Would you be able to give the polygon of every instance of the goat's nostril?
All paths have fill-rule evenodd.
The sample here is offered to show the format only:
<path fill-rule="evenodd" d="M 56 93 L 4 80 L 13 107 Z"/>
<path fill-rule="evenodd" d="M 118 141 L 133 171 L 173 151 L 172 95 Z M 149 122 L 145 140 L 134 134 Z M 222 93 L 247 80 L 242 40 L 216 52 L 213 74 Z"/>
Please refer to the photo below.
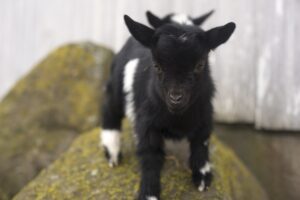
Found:
<path fill-rule="evenodd" d="M 171 101 L 178 103 L 178 101 L 179 103 L 182 98 L 184 96 L 181 94 L 175 94 L 177 93 L 173 94 L 175 93 L 171 93 L 169 94 Z"/>

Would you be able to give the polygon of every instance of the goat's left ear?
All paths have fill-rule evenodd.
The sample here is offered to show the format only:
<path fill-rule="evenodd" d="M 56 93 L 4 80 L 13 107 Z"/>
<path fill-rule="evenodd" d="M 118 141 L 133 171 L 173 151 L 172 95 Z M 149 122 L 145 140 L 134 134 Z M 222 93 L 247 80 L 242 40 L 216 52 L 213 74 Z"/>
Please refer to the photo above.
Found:
<path fill-rule="evenodd" d="M 214 10 L 212 10 L 207 13 L 202 15 L 202 16 L 192 19 L 192 20 L 194 24 L 199 26 L 205 22 L 214 12 Z"/>
<path fill-rule="evenodd" d="M 226 25 L 214 28 L 210 30 L 209 30 L 205 33 L 208 44 L 210 49 L 214 49 L 218 47 L 220 45 L 226 42 L 230 37 L 234 31 L 236 26 L 235 23 L 231 22 L 227 24 Z"/>
<path fill-rule="evenodd" d="M 124 15 L 124 19 L 127 26 L 132 36 L 143 45 L 147 47 L 151 47 L 153 40 L 154 30 L 140 23 L 136 22 L 126 15 Z"/>

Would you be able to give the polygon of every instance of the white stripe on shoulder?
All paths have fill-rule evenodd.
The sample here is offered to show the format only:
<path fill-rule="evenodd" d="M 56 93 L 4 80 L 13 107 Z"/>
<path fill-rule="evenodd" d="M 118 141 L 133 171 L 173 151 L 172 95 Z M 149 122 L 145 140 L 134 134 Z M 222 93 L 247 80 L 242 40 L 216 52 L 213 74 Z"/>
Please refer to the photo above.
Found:
<path fill-rule="evenodd" d="M 123 86 L 123 91 L 125 95 L 125 112 L 127 117 L 134 123 L 135 118 L 135 114 L 134 95 L 133 87 L 134 83 L 134 79 L 136 71 L 139 61 L 140 60 L 136 58 L 131 60 L 125 65 L 124 73 Z"/>
<path fill-rule="evenodd" d="M 187 15 L 183 14 L 176 14 L 172 16 L 171 19 L 172 21 L 178 23 L 178 24 L 189 25 L 193 25 L 193 23 L 189 17 Z"/>

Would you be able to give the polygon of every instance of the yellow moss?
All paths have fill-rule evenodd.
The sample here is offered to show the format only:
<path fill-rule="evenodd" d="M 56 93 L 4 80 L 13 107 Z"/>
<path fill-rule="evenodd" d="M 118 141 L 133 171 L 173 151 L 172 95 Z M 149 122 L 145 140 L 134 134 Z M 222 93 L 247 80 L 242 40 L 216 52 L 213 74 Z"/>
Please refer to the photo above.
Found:
<path fill-rule="evenodd" d="M 19 193 L 14 199 L 16 200 L 20 199 L 24 200 L 32 198 L 43 199 L 109 199 L 113 200 L 122 199 L 133 199 L 137 194 L 139 179 L 139 173 L 138 164 L 135 155 L 134 143 L 131 138 L 130 129 L 126 123 L 122 137 L 124 142 L 122 147 L 124 156 L 122 164 L 114 169 L 109 168 L 107 163 L 103 155 L 102 149 L 98 147 L 99 141 L 99 129 L 95 129 L 88 133 L 81 135 L 73 144 L 69 150 L 47 169 L 42 172 L 39 176 Z M 266 199 L 264 192 L 250 173 L 238 159 L 230 149 L 222 144 L 215 138 L 213 138 L 212 156 L 215 178 L 212 186 L 208 192 L 200 193 L 195 189 L 191 182 L 191 171 L 175 159 L 167 159 L 162 174 L 162 199 L 182 200 L 207 199 L 226 199 L 261 200 Z M 57 178 L 53 180 L 55 174 Z"/>
<path fill-rule="evenodd" d="M 74 137 L 81 132 L 96 126 L 99 124 L 99 111 L 101 87 L 107 75 L 101 72 L 108 71 L 113 54 L 110 50 L 99 46 L 87 43 L 77 44 L 66 45 L 54 51 L 34 67 L 32 71 L 18 82 L 15 86 L 3 100 L 0 105 L 0 152 L 2 152 L 0 159 L 0 175 L 1 179 L 0 186 L 0 191 L 4 191 L 6 196 L 10 196 L 16 193 L 19 189 L 36 175 L 41 169 L 45 167 L 57 157 L 60 153 L 66 149 Z"/>
<path fill-rule="evenodd" d="M 35 68 L 31 73 L 18 83 L 0 105 L 0 124 L 2 128 L 0 136 L 0 152 L 8 152 L 0 158 L 0 163 L 7 163 L 11 166 L 9 171 L 0 171 L 1 179 L 3 176 L 6 189 L 14 187 L 14 191 L 8 191 L 10 196 L 29 180 L 43 167 L 56 158 L 59 153 L 63 151 L 77 133 L 95 127 L 99 119 L 98 113 L 101 100 L 101 88 L 103 81 L 107 78 L 108 68 L 111 61 L 112 53 L 104 48 L 88 44 L 83 45 L 70 45 L 63 47 L 52 53 Z M 14 199 L 100 199 L 132 199 L 137 194 L 139 179 L 139 171 L 129 125 L 125 123 L 123 138 L 123 153 L 124 159 L 121 165 L 113 169 L 109 168 L 103 154 L 102 149 L 98 147 L 99 141 L 99 129 L 94 130 L 79 137 L 67 152 L 45 170 L 33 181 L 28 184 Z M 205 193 L 200 193 L 191 185 L 190 170 L 176 158 L 167 159 L 162 174 L 162 199 L 182 200 L 203 199 L 231 199 L 256 200 L 265 199 L 265 195 L 258 183 L 230 149 L 214 138 L 212 148 L 212 160 L 215 167 L 214 173 L 215 177 L 213 184 L 209 191 Z M 25 175 L 18 176 L 20 172 Z"/>

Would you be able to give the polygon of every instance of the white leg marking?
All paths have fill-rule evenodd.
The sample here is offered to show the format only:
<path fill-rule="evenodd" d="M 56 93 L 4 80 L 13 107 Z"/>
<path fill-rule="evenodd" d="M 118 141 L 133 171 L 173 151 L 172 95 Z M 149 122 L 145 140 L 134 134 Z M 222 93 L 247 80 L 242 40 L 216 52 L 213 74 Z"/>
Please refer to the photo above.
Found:
<path fill-rule="evenodd" d="M 204 176 L 207 172 L 208 174 L 211 170 L 211 166 L 209 162 L 207 161 L 204 166 L 200 169 L 200 171 Z"/>
<path fill-rule="evenodd" d="M 154 196 L 147 196 L 146 199 L 149 200 L 157 200 L 158 198 Z"/>
<path fill-rule="evenodd" d="M 193 25 L 193 23 L 189 17 L 187 15 L 183 14 L 175 14 L 177 15 L 173 15 L 171 18 L 172 21 L 178 23 L 178 24 L 189 25 Z"/>
<path fill-rule="evenodd" d="M 123 91 L 125 95 L 125 110 L 126 116 L 130 119 L 132 123 L 134 123 L 135 117 L 135 112 L 134 97 L 134 93 L 133 88 L 135 75 L 136 71 L 139 61 L 140 60 L 136 58 L 129 61 L 125 66 L 124 72 L 123 87 Z"/>
<path fill-rule="evenodd" d="M 198 188 L 199 191 L 202 192 L 204 191 L 205 187 L 204 180 L 202 180 L 199 187 Z"/>
<path fill-rule="evenodd" d="M 113 130 L 103 129 L 101 135 L 101 142 L 102 146 L 106 147 L 110 157 L 109 160 L 109 166 L 112 167 L 118 164 L 118 156 L 120 152 L 120 147 L 121 143 L 120 138 L 120 131 L 118 130 Z"/>

